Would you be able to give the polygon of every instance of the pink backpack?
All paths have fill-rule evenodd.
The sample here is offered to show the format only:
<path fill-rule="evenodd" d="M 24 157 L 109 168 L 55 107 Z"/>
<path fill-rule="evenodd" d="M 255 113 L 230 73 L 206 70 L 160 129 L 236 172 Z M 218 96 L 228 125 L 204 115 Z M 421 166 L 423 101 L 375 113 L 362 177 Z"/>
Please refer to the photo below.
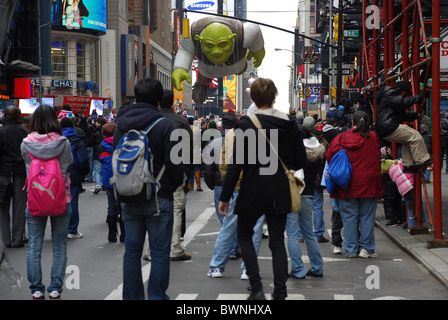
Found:
<path fill-rule="evenodd" d="M 46 160 L 36 158 L 29 154 L 31 161 L 27 180 L 28 194 L 28 209 L 31 216 L 36 217 L 44 217 L 61 215 L 66 211 L 67 203 L 65 186 L 65 182 L 62 175 L 58 159 L 57 158 Z"/>

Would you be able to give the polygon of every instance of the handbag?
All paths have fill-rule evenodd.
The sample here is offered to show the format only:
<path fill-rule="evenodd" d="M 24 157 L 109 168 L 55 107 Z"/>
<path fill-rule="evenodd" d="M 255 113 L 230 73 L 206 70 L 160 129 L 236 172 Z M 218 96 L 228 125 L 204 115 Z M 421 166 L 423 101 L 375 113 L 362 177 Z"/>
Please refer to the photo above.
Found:
<path fill-rule="evenodd" d="M 277 156 L 282 165 L 283 168 L 288 179 L 289 186 L 291 199 L 291 212 L 298 212 L 301 208 L 301 195 L 305 187 L 305 183 L 303 177 L 303 170 L 296 171 L 288 169 L 287 167 L 280 157 L 276 149 L 272 145 L 268 137 L 267 137 L 262 129 L 262 126 L 257 116 L 253 114 L 250 118 L 252 122 L 253 122 L 257 129 L 261 130 L 261 131 L 265 137 L 271 148 Z"/>
<path fill-rule="evenodd" d="M 331 160 L 328 166 L 327 173 L 328 175 L 335 184 L 341 187 L 346 190 L 351 179 L 352 169 L 351 163 L 348 157 L 346 149 L 344 148 L 337 153 Z M 328 191 L 328 185 L 327 188 Z"/>

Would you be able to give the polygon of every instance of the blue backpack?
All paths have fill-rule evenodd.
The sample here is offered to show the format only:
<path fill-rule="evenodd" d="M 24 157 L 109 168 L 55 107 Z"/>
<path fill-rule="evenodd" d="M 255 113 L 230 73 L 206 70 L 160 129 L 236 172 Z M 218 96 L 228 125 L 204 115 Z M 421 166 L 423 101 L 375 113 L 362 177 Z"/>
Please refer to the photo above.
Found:
<path fill-rule="evenodd" d="M 132 197 L 141 194 L 146 185 L 146 200 L 156 199 L 158 212 L 159 208 L 157 198 L 157 194 L 160 188 L 160 180 L 165 170 L 165 166 L 162 167 L 159 174 L 156 178 L 153 176 L 154 172 L 153 167 L 153 155 L 149 147 L 148 138 L 148 134 L 158 122 L 164 118 L 162 117 L 154 121 L 143 130 L 131 130 L 124 134 L 118 143 L 116 148 L 112 156 L 112 165 L 113 175 L 109 183 L 114 187 L 114 191 L 117 197 Z"/>
<path fill-rule="evenodd" d="M 332 192 L 336 191 L 337 186 L 339 186 L 346 190 L 351 179 L 352 171 L 352 167 L 346 149 L 343 149 L 337 153 L 331 160 L 326 171 L 326 175 L 325 175 L 327 191 L 331 193 Z"/>

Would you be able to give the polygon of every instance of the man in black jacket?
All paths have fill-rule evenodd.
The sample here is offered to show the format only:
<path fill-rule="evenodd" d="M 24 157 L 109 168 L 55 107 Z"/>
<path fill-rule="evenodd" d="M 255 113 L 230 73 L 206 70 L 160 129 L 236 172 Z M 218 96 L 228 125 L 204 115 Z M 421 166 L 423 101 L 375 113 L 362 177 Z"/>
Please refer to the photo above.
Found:
<path fill-rule="evenodd" d="M 25 212 L 27 200 L 27 192 L 22 190 L 26 179 L 26 173 L 25 164 L 21 154 L 20 147 L 23 140 L 30 132 L 19 123 L 19 109 L 14 106 L 8 106 L 5 110 L 5 117 L 4 126 L 0 128 L 0 225 L 4 243 L 9 248 L 16 248 L 24 246 L 23 242 L 25 227 Z M 13 206 L 12 223 L 12 231 L 11 229 L 10 206 L 12 201 Z"/>
<path fill-rule="evenodd" d="M 419 118 L 420 114 L 416 112 L 406 112 L 406 109 L 418 103 L 422 102 L 420 96 L 411 96 L 411 88 L 409 84 L 403 81 L 396 83 L 393 88 L 386 86 L 380 89 L 375 97 L 378 104 L 378 113 L 376 123 L 376 130 L 380 139 L 384 139 L 388 141 L 402 144 L 403 160 L 404 171 L 410 173 L 423 172 L 427 166 L 431 166 L 432 162 L 422 137 L 419 132 L 406 125 L 402 124 L 405 121 L 413 121 Z"/>
<path fill-rule="evenodd" d="M 182 129 L 188 131 L 189 139 L 190 161 L 184 164 L 185 171 L 184 182 L 176 190 L 173 195 L 174 213 L 173 236 L 172 234 L 171 252 L 170 256 L 172 261 L 190 260 L 192 255 L 185 253 L 185 249 L 181 246 L 181 238 L 182 216 L 186 206 L 186 196 L 188 189 L 186 186 L 186 180 L 192 168 L 192 152 L 193 134 L 190 126 L 187 120 L 179 114 L 177 114 L 173 111 L 172 107 L 174 99 L 174 93 L 170 90 L 164 90 L 162 98 L 160 102 L 160 113 L 166 118 L 171 119 L 174 123 L 177 129 Z"/>
<path fill-rule="evenodd" d="M 133 197 L 118 197 L 121 203 L 122 215 L 126 231 L 124 260 L 123 265 L 123 300 L 143 300 L 145 296 L 141 274 L 141 260 L 146 233 L 148 233 L 151 255 L 152 268 L 148 285 L 148 299 L 153 300 L 165 300 L 169 298 L 166 294 L 169 285 L 170 251 L 173 227 L 173 192 L 182 184 L 184 171 L 183 166 L 174 164 L 171 160 L 171 152 L 176 142 L 170 140 L 171 134 L 176 128 L 172 120 L 163 117 L 158 108 L 163 92 L 162 84 L 158 80 L 146 78 L 139 81 L 135 87 L 136 103 L 122 108 L 119 112 L 117 118 L 118 125 L 114 135 L 114 149 L 115 149 L 123 135 L 130 130 L 142 130 L 156 120 L 161 119 L 148 134 L 149 147 L 154 158 L 153 162 L 154 176 L 158 176 L 164 164 L 165 170 L 160 181 L 161 186 L 157 196 L 161 215 L 157 216 L 157 204 L 155 199 L 148 200 L 140 195 Z M 146 194 L 145 189 L 142 194 Z"/>

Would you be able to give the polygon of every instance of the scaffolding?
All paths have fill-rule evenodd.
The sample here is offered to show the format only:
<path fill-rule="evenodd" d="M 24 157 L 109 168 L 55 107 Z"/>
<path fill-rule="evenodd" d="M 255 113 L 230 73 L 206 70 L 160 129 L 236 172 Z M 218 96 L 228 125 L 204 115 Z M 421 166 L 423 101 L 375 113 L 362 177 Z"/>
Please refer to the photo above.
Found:
<path fill-rule="evenodd" d="M 432 0 L 432 33 L 430 39 L 426 33 L 422 11 L 422 0 L 413 1 L 407 0 L 401 0 L 401 13 L 394 12 L 394 0 L 364 0 L 363 5 L 363 60 L 365 89 L 375 96 L 379 88 L 385 85 L 392 86 L 397 79 L 411 83 L 414 95 L 422 95 L 423 101 L 425 100 L 429 76 L 432 70 L 432 91 L 433 157 L 433 170 L 434 220 L 432 216 L 431 207 L 423 174 L 415 174 L 414 193 L 414 212 L 416 227 L 409 227 L 411 234 L 429 233 L 428 228 L 423 224 L 422 207 L 423 187 L 428 213 L 435 239 L 428 241 L 427 247 L 448 247 L 448 242 L 444 239 L 442 227 L 441 161 L 440 116 L 440 62 L 441 30 L 440 16 L 441 0 Z M 377 8 L 378 18 L 381 8 L 383 28 L 379 30 L 379 23 L 373 28 L 367 25 L 367 14 L 369 6 L 373 9 Z M 401 37 L 401 56 L 397 59 L 395 50 L 396 38 L 395 28 L 399 26 L 400 19 L 402 32 Z M 417 131 L 420 127 L 420 119 L 411 124 Z M 415 105 L 412 110 L 422 112 L 422 105 Z M 397 155 L 397 145 L 393 142 L 392 147 L 395 158 Z M 380 54 L 383 50 L 383 69 L 380 69 Z M 377 104 L 374 98 L 374 117 L 376 122 Z M 421 79 L 421 68 L 426 68 L 424 79 Z M 423 91 L 420 87 L 421 80 L 424 84 Z M 420 58 L 422 52 L 425 58 Z M 382 74 L 383 80 L 379 81 Z"/>

